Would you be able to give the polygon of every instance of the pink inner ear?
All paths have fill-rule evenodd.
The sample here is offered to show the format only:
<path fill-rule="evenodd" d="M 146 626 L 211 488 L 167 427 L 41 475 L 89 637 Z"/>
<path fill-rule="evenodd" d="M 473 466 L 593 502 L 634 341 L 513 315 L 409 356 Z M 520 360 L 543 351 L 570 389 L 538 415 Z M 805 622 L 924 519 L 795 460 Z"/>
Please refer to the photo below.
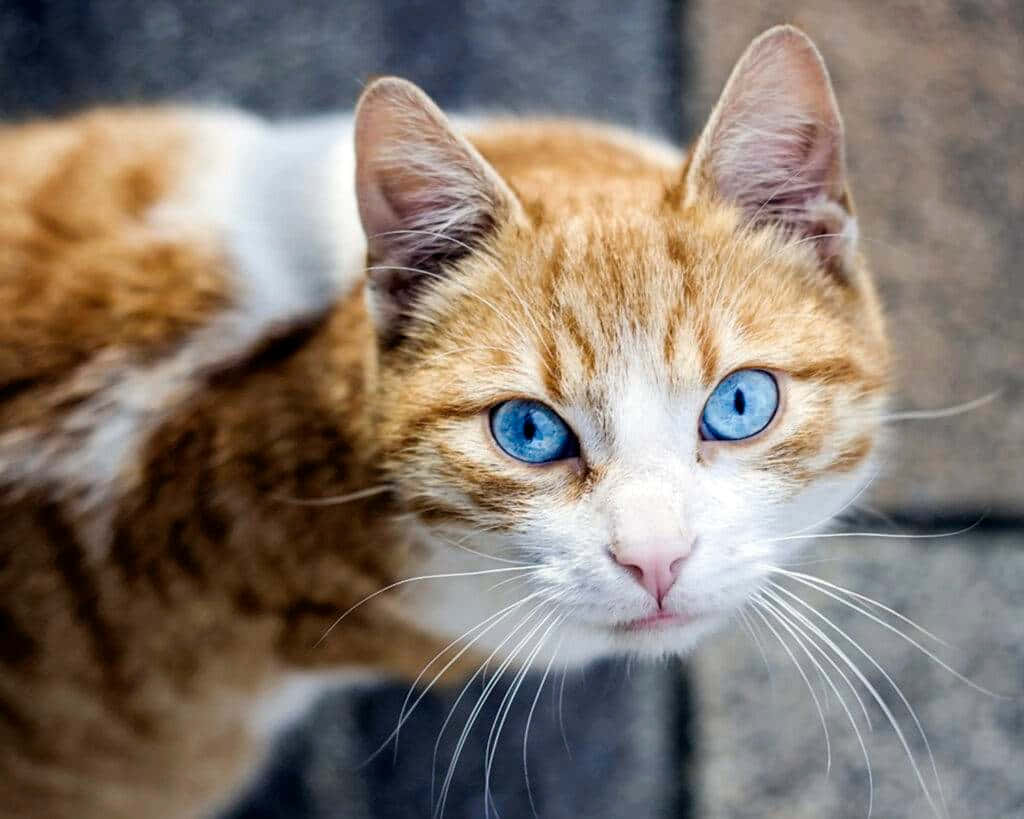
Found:
<path fill-rule="evenodd" d="M 392 78 L 377 81 L 364 95 L 356 114 L 357 193 L 364 229 L 370 242 L 371 255 L 397 265 L 413 266 L 426 265 L 434 255 L 443 258 L 460 254 L 471 241 L 492 228 L 503 203 L 498 181 L 475 150 L 451 129 L 444 115 L 418 88 L 405 81 Z"/>
<path fill-rule="evenodd" d="M 839 172 L 839 151 L 836 135 L 823 125 L 809 121 L 794 120 L 787 122 L 766 121 L 762 127 L 743 122 L 731 126 L 746 133 L 723 134 L 723 142 L 712 155 L 713 171 L 719 193 L 727 199 L 738 204 L 752 216 L 760 209 L 759 218 L 802 221 L 805 216 L 801 211 L 810 200 L 836 197 Z"/>
<path fill-rule="evenodd" d="M 356 192 L 371 263 L 369 277 L 378 329 L 386 336 L 396 336 L 423 291 L 445 274 L 445 264 L 471 251 L 504 218 L 514 211 L 514 196 L 471 144 L 453 131 L 444 115 L 423 92 L 403 79 L 386 78 L 373 83 L 364 94 L 356 111 Z"/>
<path fill-rule="evenodd" d="M 752 228 L 771 223 L 780 225 L 797 238 L 823 237 L 815 244 L 823 260 L 831 260 L 842 251 L 853 224 L 845 196 L 843 127 L 828 75 L 818 52 L 806 36 L 792 28 L 779 27 L 756 39 L 737 65 L 698 146 L 690 179 L 713 188 L 713 193 L 742 207 Z"/>
<path fill-rule="evenodd" d="M 755 228 L 770 224 L 781 226 L 794 239 L 812 242 L 824 265 L 835 267 L 856 234 L 853 218 L 847 209 L 842 184 L 842 152 L 841 135 L 832 128 L 813 121 L 799 121 L 794 118 L 781 129 L 771 130 L 748 127 L 748 131 L 737 139 L 732 151 L 722 150 L 712 160 L 719 194 L 741 206 L 746 217 L 748 227 Z"/>

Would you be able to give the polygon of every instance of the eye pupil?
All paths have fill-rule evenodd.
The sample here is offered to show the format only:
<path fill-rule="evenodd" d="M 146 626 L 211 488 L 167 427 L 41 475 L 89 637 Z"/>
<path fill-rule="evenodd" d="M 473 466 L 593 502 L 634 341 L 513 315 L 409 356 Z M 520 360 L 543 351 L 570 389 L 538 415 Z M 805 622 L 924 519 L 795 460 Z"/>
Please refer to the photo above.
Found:
<path fill-rule="evenodd" d="M 742 390 L 737 389 L 734 396 L 734 407 L 736 412 L 741 415 L 744 414 L 746 406 L 746 400 Z"/>
<path fill-rule="evenodd" d="M 536 426 L 531 416 L 528 416 L 524 421 L 523 431 L 524 437 L 528 440 L 532 441 L 536 434 Z"/>

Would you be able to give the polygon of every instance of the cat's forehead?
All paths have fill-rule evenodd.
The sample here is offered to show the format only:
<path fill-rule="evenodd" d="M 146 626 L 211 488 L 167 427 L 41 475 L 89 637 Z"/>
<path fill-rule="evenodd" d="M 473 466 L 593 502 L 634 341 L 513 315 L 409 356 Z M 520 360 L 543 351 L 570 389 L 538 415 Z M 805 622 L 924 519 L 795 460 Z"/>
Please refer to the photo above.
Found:
<path fill-rule="evenodd" d="M 828 346 L 828 337 L 843 335 L 842 321 L 836 321 L 828 296 L 807 283 L 816 275 L 810 255 L 781 245 L 774 236 L 742 235 L 732 215 L 708 213 L 687 220 L 678 214 L 616 215 L 606 219 L 577 217 L 518 257 L 510 284 L 513 299 L 526 295 L 533 307 L 527 326 L 545 357 L 544 368 L 558 370 L 566 387 L 587 388 L 597 381 L 620 392 L 638 381 L 682 389 L 707 389 L 732 369 L 757 363 L 776 364 L 811 355 L 806 325 L 820 324 L 816 344 Z"/>

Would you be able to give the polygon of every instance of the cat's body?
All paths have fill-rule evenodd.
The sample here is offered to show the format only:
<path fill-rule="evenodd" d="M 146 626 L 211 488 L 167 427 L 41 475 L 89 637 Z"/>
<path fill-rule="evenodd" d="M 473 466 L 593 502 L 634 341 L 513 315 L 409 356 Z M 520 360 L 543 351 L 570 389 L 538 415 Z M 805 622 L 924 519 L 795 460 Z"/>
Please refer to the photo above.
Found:
<path fill-rule="evenodd" d="M 358 117 L 273 126 L 240 114 L 182 110 L 112 111 L 0 130 L 0 615 L 0 803 L 6 816 L 196 816 L 223 803 L 259 762 L 271 730 L 311 679 L 327 681 L 341 669 L 368 668 L 414 676 L 456 636 L 504 610 L 454 666 L 471 668 L 495 648 L 515 663 L 580 662 L 609 651 L 685 651 L 745 599 L 777 552 L 753 549 L 769 538 L 822 522 L 865 482 L 887 375 L 885 340 L 872 288 L 853 249 L 840 141 L 821 163 L 813 130 L 807 138 L 820 189 L 773 212 L 755 161 L 742 173 L 762 186 L 753 211 L 729 161 L 717 161 L 726 103 L 688 160 L 668 147 L 597 126 L 555 121 L 473 122 L 466 131 L 479 154 L 450 132 L 429 103 L 399 81 L 383 80 L 365 95 Z M 783 397 L 765 434 L 737 444 L 700 440 L 697 420 L 709 391 L 730 372 L 753 366 L 773 373 Z M 579 438 L 579 455 L 537 467 L 512 461 L 488 435 L 489 408 L 520 395 L 556 406 Z M 763 43 L 813 75 L 803 36 L 782 29 Z M 653 538 L 672 560 L 670 580 L 628 552 Z M 404 584 L 338 616 L 378 590 L 408 577 L 473 572 Z M 808 238 L 762 224 L 762 211 Z M 800 93 L 828 109 L 818 86 Z M 673 622 L 642 624 L 653 608 Z"/>

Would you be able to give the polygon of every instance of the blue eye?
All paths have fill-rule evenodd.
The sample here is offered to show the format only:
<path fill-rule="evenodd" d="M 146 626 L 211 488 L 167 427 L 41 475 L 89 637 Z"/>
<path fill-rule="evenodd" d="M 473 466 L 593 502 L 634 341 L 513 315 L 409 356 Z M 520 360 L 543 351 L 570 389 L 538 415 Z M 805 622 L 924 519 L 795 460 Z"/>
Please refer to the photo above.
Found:
<path fill-rule="evenodd" d="M 530 400 L 514 399 L 495 406 L 490 412 L 490 428 L 496 442 L 509 456 L 525 462 L 538 464 L 573 457 L 579 454 L 579 446 L 576 437 L 562 419 L 551 409 L 542 403 Z"/>
<path fill-rule="evenodd" d="M 771 421 L 778 407 L 779 395 L 775 379 L 763 370 L 749 369 L 734 372 L 719 383 L 705 405 L 701 420 L 701 435 L 706 440 L 739 440 L 751 437 L 764 429 Z"/>

